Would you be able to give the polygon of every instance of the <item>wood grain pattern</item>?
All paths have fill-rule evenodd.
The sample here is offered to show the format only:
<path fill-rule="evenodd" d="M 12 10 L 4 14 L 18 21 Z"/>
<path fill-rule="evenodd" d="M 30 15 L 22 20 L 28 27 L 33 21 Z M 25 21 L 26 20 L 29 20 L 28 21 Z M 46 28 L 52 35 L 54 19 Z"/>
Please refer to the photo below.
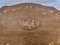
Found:
<path fill-rule="evenodd" d="M 60 11 L 57 10 L 53 7 L 41 6 L 43 5 L 32 3 L 22 3 L 24 4 L 19 4 L 11 6 L 5 6 L 1 8 L 0 9 L 0 45 L 60 45 Z"/>

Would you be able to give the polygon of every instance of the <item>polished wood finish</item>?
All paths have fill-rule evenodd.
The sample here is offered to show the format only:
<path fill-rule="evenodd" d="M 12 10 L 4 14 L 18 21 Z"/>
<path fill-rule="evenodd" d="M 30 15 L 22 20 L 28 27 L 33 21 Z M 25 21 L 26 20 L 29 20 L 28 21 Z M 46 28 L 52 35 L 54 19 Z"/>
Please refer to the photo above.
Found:
<path fill-rule="evenodd" d="M 0 45 L 60 45 L 60 11 L 59 11 L 53 7 L 49 7 L 38 4 L 32 3 L 22 3 L 24 4 L 19 4 L 11 6 L 5 6 L 1 8 L 0 9 Z"/>

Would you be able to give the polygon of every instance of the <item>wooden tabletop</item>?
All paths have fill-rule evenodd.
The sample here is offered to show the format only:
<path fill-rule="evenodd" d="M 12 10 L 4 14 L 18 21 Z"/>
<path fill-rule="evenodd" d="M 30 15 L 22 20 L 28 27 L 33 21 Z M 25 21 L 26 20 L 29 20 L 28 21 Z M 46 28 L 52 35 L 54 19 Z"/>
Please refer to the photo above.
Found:
<path fill-rule="evenodd" d="M 31 3 L 21 3 L 23 4 L 19 4 L 11 6 L 5 6 L 1 8 L 0 9 L 0 45 L 60 45 L 60 11 L 59 11 L 53 7 L 44 6 L 39 4 Z"/>

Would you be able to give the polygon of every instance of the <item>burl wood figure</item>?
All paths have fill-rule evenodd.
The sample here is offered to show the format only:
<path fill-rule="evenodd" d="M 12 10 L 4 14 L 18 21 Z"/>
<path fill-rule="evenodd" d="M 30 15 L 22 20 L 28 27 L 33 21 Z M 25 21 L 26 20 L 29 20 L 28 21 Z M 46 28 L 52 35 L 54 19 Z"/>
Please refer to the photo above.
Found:
<path fill-rule="evenodd" d="M 1 8 L 0 9 L 0 45 L 60 45 L 60 11 L 59 11 L 53 7 L 49 7 L 38 4 L 32 3 L 21 3 L 23 4 L 19 4 L 11 6 L 5 6 Z"/>

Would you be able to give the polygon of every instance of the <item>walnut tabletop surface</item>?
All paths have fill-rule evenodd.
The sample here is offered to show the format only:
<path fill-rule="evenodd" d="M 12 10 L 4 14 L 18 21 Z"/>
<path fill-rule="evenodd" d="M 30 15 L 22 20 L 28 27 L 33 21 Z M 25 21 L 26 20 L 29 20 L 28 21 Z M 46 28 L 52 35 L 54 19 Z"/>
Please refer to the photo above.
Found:
<path fill-rule="evenodd" d="M 1 8 L 0 9 L 0 45 L 60 45 L 60 11 L 59 11 L 53 7 L 45 6 L 39 4 L 31 3 L 21 3 L 23 4 L 19 4 L 11 6 L 4 6 Z"/>

